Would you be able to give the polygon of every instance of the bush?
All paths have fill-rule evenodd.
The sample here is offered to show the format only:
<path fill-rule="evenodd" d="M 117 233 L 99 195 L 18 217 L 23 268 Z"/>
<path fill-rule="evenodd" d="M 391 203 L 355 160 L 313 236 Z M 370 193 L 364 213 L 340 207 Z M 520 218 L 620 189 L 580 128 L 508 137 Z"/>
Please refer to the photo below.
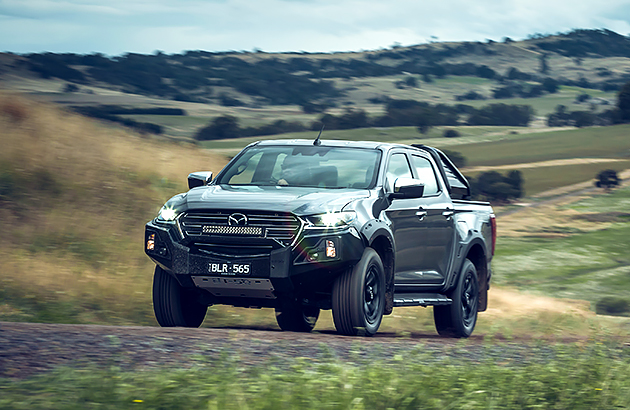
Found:
<path fill-rule="evenodd" d="M 615 170 L 608 169 L 600 172 L 596 177 L 597 181 L 596 181 L 595 185 L 600 188 L 604 188 L 607 190 L 609 190 L 616 186 L 619 186 L 620 180 Z"/>
<path fill-rule="evenodd" d="M 448 138 L 453 138 L 460 137 L 461 135 L 457 130 L 449 129 L 445 129 L 443 133 L 443 137 Z"/>
<path fill-rule="evenodd" d="M 608 296 L 610 297 L 605 297 L 599 300 L 596 305 L 596 313 L 601 315 L 624 316 L 630 316 L 630 301 L 619 297 L 612 297 Z"/>
<path fill-rule="evenodd" d="M 0 201 L 5 200 L 10 200 L 13 195 L 15 194 L 16 190 L 16 184 L 14 174 L 4 171 L 0 173 Z"/>
<path fill-rule="evenodd" d="M 486 98 L 481 94 L 475 91 L 470 91 L 467 93 L 462 95 L 458 95 L 454 98 L 458 101 L 473 100 L 485 100 Z"/>
<path fill-rule="evenodd" d="M 236 98 L 234 98 L 224 93 L 221 93 L 219 97 L 219 104 L 225 107 L 241 106 L 245 106 L 246 104 L 240 100 Z"/>
<path fill-rule="evenodd" d="M 80 91 L 80 89 L 77 85 L 70 83 L 66 83 L 62 88 L 62 93 L 72 93 Z"/>
<path fill-rule="evenodd" d="M 467 164 L 467 159 L 460 152 L 444 149 L 442 151 L 453 163 L 457 168 L 462 168 L 466 166 Z"/>
<path fill-rule="evenodd" d="M 584 93 L 577 96 L 575 101 L 577 102 L 575 103 L 580 103 L 585 102 L 591 99 L 591 97 L 589 94 L 585 93 Z"/>
<path fill-rule="evenodd" d="M 491 201 L 499 201 L 503 202 L 522 197 L 523 193 L 523 180 L 521 172 L 517 170 L 509 171 L 506 177 L 495 171 L 482 172 L 476 179 L 472 178 L 468 178 L 471 184 L 473 196 L 478 199 L 485 199 Z"/>

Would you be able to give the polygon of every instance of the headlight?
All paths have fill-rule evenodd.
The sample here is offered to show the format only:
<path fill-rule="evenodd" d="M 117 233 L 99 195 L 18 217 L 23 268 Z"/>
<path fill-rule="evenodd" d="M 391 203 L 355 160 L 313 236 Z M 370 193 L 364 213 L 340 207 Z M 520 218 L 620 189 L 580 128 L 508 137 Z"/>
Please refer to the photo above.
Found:
<path fill-rule="evenodd" d="M 339 227 L 347 225 L 353 221 L 356 217 L 356 213 L 353 211 L 347 211 L 345 212 L 331 212 L 323 214 L 313 215 L 306 218 L 311 226 L 320 227 Z"/>
<path fill-rule="evenodd" d="M 159 212 L 158 216 L 158 220 L 165 221 L 169 222 L 174 220 L 178 217 L 181 212 L 180 212 L 174 208 L 164 205 Z"/>
<path fill-rule="evenodd" d="M 185 201 L 187 194 L 178 194 L 168 200 L 158 213 L 157 220 L 163 222 L 169 222 L 173 221 L 182 213 L 182 209 L 185 209 Z"/>

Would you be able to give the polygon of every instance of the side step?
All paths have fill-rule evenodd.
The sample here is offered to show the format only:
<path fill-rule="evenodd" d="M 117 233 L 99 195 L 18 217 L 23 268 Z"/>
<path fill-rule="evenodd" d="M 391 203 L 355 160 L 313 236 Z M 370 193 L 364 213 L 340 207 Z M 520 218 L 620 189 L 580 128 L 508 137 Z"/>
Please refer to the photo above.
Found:
<path fill-rule="evenodd" d="M 435 293 L 398 293 L 394 295 L 394 307 L 407 306 L 423 306 L 446 305 L 450 305 L 452 302 L 452 300 L 444 295 Z"/>

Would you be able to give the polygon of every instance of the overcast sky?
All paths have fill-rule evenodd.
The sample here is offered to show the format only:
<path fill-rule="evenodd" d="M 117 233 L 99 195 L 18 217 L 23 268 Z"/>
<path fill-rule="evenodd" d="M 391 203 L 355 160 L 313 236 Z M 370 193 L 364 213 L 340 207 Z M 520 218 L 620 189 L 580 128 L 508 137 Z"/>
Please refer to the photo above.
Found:
<path fill-rule="evenodd" d="M 630 34 L 630 0 L 442 0 L 432 1 L 410 0 L 85 0 L 0 0 L 0 51 L 19 53 L 42 52 L 103 53 L 109 55 L 119 55 L 127 52 L 150 53 L 159 50 L 170 54 L 190 50 L 225 51 L 233 50 L 294 51 L 320 52 L 374 50 L 398 43 L 404 46 L 433 41 L 491 40 L 499 41 L 506 36 L 516 40 L 526 38 L 527 34 L 564 32 L 574 28 L 606 28 L 624 35 Z"/>

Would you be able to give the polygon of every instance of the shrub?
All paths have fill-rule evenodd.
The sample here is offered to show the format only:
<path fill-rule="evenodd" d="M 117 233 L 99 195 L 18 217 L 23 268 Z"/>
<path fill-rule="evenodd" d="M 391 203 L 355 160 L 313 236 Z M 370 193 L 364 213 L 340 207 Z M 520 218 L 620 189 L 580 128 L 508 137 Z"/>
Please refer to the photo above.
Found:
<path fill-rule="evenodd" d="M 13 174 L 3 170 L 0 174 L 0 202 L 4 199 L 9 200 L 16 190 L 15 178 Z"/>
<path fill-rule="evenodd" d="M 457 130 L 451 129 L 445 129 L 443 133 L 443 137 L 448 138 L 453 138 L 460 137 L 461 135 Z"/>
<path fill-rule="evenodd" d="M 62 88 L 62 92 L 65 93 L 72 93 L 80 91 L 80 89 L 77 85 L 70 83 L 66 83 Z"/>
<path fill-rule="evenodd" d="M 444 149 L 442 151 L 453 163 L 457 168 L 461 168 L 465 167 L 467 163 L 467 159 L 460 152 Z"/>
<path fill-rule="evenodd" d="M 28 117 L 29 111 L 26 105 L 16 100 L 10 101 L 6 99 L 0 107 L 0 114 L 3 114 L 9 117 L 10 121 L 17 123 L 24 121 Z"/>
<path fill-rule="evenodd" d="M 601 171 L 596 177 L 597 181 L 596 179 L 595 185 L 600 188 L 606 188 L 604 189 L 609 190 L 614 187 L 619 185 L 620 180 L 615 170 L 609 169 Z"/>
<path fill-rule="evenodd" d="M 495 171 L 482 172 L 476 179 L 467 177 L 470 181 L 474 197 L 480 199 L 485 199 L 491 201 L 498 201 L 503 202 L 522 197 L 523 193 L 523 180 L 521 172 L 517 170 L 512 170 L 505 176 Z"/>
<path fill-rule="evenodd" d="M 630 316 L 630 301 L 619 297 L 610 297 L 605 297 L 599 300 L 596 305 L 596 313 L 601 315 L 624 316 Z"/>

